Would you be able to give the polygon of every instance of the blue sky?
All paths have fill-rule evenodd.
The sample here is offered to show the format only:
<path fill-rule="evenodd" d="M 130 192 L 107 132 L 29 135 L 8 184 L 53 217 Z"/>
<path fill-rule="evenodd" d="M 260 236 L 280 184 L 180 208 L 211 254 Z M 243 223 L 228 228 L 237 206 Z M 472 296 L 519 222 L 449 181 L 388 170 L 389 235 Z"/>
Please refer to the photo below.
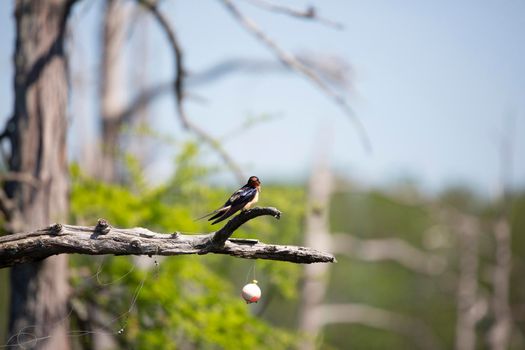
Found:
<path fill-rule="evenodd" d="M 512 177 L 514 185 L 525 186 L 525 5 L 523 1 L 381 1 L 313 1 L 321 15 L 345 24 L 345 31 L 337 31 L 318 24 L 264 12 L 240 0 L 239 7 L 283 47 L 292 52 L 316 52 L 341 56 L 353 67 L 353 89 L 347 99 L 367 129 L 373 145 L 372 155 L 364 151 L 352 126 L 344 114 L 304 78 L 290 74 L 234 75 L 208 85 L 196 87 L 192 92 L 206 99 L 207 103 L 188 102 L 188 112 L 191 118 L 217 136 L 227 134 L 250 115 L 270 114 L 278 117 L 248 130 L 224 144 L 226 148 L 248 173 L 258 175 L 263 179 L 300 179 L 306 176 L 319 140 L 319 130 L 329 130 L 332 164 L 338 171 L 365 184 L 376 185 L 388 184 L 407 177 L 417 180 L 423 188 L 433 191 L 449 184 L 468 184 L 483 194 L 492 195 L 497 191 L 499 178 L 498 144 L 505 133 L 503 126 L 506 118 L 513 117 L 514 165 Z M 165 0 L 162 7 L 177 29 L 190 71 L 197 72 L 227 58 L 274 59 L 273 55 L 241 27 L 216 0 L 175 1 Z M 89 121 L 95 121 L 97 108 L 91 101 L 97 89 L 95 74 L 99 57 L 98 41 L 100 0 L 83 1 L 76 8 L 73 29 L 73 68 L 82 67 L 87 82 L 83 95 L 73 95 L 73 106 L 82 111 L 74 115 L 72 147 L 90 123 L 76 121 L 80 113 Z M 12 106 L 11 59 L 13 40 L 12 4 L 3 0 L 0 4 L 0 72 L 4 78 L 0 83 L 0 117 L 8 116 Z M 173 76 L 172 59 L 164 37 L 151 21 L 135 29 L 148 32 L 147 69 L 150 85 Z M 171 97 L 159 99 L 153 110 L 153 126 L 178 138 L 185 137 L 175 117 Z M 169 163 L 160 156 L 150 166 L 150 174 L 161 177 L 169 171 Z M 287 1 L 292 6 L 304 6 L 303 2 Z M 129 48 L 128 56 L 140 54 Z M 209 163 L 217 159 L 210 155 Z M 141 67 L 130 66 L 130 71 Z"/>

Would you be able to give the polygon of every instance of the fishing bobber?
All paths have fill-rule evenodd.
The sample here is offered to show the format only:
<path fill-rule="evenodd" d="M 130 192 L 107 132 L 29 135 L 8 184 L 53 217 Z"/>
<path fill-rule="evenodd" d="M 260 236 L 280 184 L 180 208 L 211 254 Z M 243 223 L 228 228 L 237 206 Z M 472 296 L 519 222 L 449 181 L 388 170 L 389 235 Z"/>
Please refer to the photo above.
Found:
<path fill-rule="evenodd" d="M 241 296 L 242 295 L 247 304 L 254 303 L 258 302 L 261 296 L 261 290 L 257 284 L 258 282 L 255 280 L 253 280 L 252 283 L 247 284 L 243 287 Z"/>

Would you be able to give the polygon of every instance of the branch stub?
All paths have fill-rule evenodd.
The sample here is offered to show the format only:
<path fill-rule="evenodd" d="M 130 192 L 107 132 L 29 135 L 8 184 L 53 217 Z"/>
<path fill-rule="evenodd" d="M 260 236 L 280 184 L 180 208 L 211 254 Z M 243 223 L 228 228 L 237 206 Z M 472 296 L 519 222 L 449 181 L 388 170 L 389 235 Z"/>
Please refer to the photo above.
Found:
<path fill-rule="evenodd" d="M 99 219 L 95 228 L 95 234 L 100 235 L 104 235 L 109 233 L 111 228 L 107 220 L 103 219 Z"/>

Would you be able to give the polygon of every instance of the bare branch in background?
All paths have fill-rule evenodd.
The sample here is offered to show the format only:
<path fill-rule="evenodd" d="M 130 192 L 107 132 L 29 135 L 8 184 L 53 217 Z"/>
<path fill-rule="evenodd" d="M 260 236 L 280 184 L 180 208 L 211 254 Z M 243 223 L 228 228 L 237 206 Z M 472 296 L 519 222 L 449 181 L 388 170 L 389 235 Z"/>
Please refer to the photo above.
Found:
<path fill-rule="evenodd" d="M 176 76 L 172 86 L 174 92 L 177 111 L 179 118 L 184 128 L 192 132 L 201 140 L 213 148 L 219 155 L 230 169 L 232 170 L 239 180 L 243 181 L 245 177 L 240 167 L 224 149 L 217 140 L 196 124 L 189 119 L 185 111 L 184 105 L 186 72 L 183 63 L 183 53 L 174 30 L 166 18 L 158 9 L 155 4 L 147 0 L 139 0 L 139 3 L 147 9 L 151 13 L 166 35 L 173 53 L 175 65 Z"/>
<path fill-rule="evenodd" d="M 413 340 L 420 349 L 440 349 L 441 345 L 430 329 L 420 320 L 408 316 L 362 304 L 357 304 L 349 303 L 347 304 L 328 304 L 317 307 L 314 311 L 317 317 L 323 325 L 342 323 L 353 323 L 375 328 L 382 329 L 401 334 Z"/>
<path fill-rule="evenodd" d="M 428 253 L 414 247 L 403 240 L 395 238 L 362 240 L 346 233 L 335 233 L 331 235 L 332 241 L 331 251 L 335 254 L 344 254 L 352 258 L 356 258 L 361 260 L 374 262 L 388 260 L 396 262 L 402 266 L 416 272 L 431 275 L 442 273 L 446 267 L 446 259 L 440 256 Z"/>
<path fill-rule="evenodd" d="M 323 91 L 328 97 L 334 101 L 353 123 L 359 136 L 365 150 L 371 151 L 371 144 L 365 128 L 343 96 L 336 92 L 326 83 L 321 79 L 317 73 L 305 65 L 292 54 L 287 52 L 279 46 L 263 32 L 255 22 L 241 13 L 239 9 L 235 6 L 231 0 L 220 0 L 233 16 L 244 28 L 255 36 L 259 40 L 272 50 L 282 63 L 291 69 L 301 74 Z"/>
<path fill-rule="evenodd" d="M 212 65 L 200 72 L 191 72 L 187 78 L 187 86 L 194 86 L 207 83 L 212 82 L 236 72 L 262 75 L 268 73 L 292 72 L 289 67 L 277 61 L 271 60 L 252 58 L 231 58 Z M 351 85 L 351 67 L 342 58 L 335 55 L 322 54 L 315 52 L 301 52 L 294 56 L 303 64 L 313 70 L 325 81 L 339 89 L 344 89 L 348 90 Z"/>
<path fill-rule="evenodd" d="M 204 84 L 208 84 L 226 77 L 234 73 L 258 74 L 290 72 L 289 68 L 276 61 L 264 60 L 253 58 L 236 58 L 234 59 L 228 59 L 213 65 L 199 72 L 193 72 L 186 77 L 184 85 L 190 87 L 198 86 Z M 297 59 L 307 66 L 314 70 L 325 80 L 338 88 L 348 90 L 351 85 L 351 68 L 340 57 L 313 53 L 302 53 L 296 55 Z M 145 89 L 138 94 L 127 107 L 122 110 L 117 119 L 121 120 L 123 123 L 130 122 L 135 113 L 154 101 L 156 98 L 160 97 L 169 92 L 173 91 L 174 81 L 165 81 L 155 86 Z"/>
<path fill-rule="evenodd" d="M 111 227 L 105 220 L 99 220 L 97 226 L 92 227 L 55 224 L 46 228 L 35 231 L 4 236 L 0 238 L 0 268 L 41 260 L 56 254 L 71 254 L 75 253 L 93 255 L 111 254 L 116 255 L 181 255 L 196 254 L 200 255 L 212 253 L 217 254 L 223 254 L 246 259 L 267 259 L 307 264 L 319 262 L 335 262 L 334 256 L 311 248 L 303 247 L 265 244 L 253 239 L 229 239 L 234 232 L 244 223 L 256 217 L 266 215 L 277 217 L 281 214 L 276 208 L 255 208 L 240 213 L 219 230 L 208 234 L 200 234 L 184 235 L 179 233 L 169 234 L 156 233 L 143 228 L 120 229 Z"/>
<path fill-rule="evenodd" d="M 263 0 L 244 0 L 258 7 L 272 12 L 284 14 L 293 17 L 304 19 L 312 20 L 320 23 L 340 30 L 344 29 L 344 26 L 342 24 L 319 16 L 315 7 L 311 6 L 304 10 L 297 9 L 279 4 L 276 4 L 269 1 Z"/>

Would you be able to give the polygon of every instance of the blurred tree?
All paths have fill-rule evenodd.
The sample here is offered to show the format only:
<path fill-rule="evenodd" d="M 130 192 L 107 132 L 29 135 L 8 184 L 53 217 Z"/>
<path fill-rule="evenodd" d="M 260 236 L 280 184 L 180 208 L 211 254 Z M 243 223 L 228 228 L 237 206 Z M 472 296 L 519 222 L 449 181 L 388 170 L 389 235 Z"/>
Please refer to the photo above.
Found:
<path fill-rule="evenodd" d="M 102 180 L 113 182 L 117 180 L 120 161 L 118 148 L 120 131 L 123 122 L 122 113 L 125 106 L 125 92 L 127 91 L 124 76 L 125 61 L 123 55 L 129 13 L 123 0 L 106 0 L 103 18 L 102 58 L 100 73 L 100 114 L 102 126 L 100 145 L 101 149 L 99 162 L 92 164 L 96 167 L 95 172 Z"/>
<path fill-rule="evenodd" d="M 13 116 L 8 122 L 3 135 L 9 143 L 10 153 L 8 165 L 12 177 L 5 185 L 5 193 L 2 197 L 2 208 L 7 220 L 8 230 L 12 232 L 35 229 L 64 218 L 68 210 L 68 190 L 67 149 L 66 145 L 68 85 L 64 41 L 66 21 L 74 3 L 74 0 L 47 0 L 37 1 L 17 0 L 15 12 L 16 21 L 15 74 L 14 80 L 15 98 Z M 19 346 L 46 349 L 66 349 L 70 346 L 67 336 L 68 322 L 60 322 L 67 314 L 68 282 L 67 256 L 57 256 L 38 263 L 19 265 L 11 269 L 11 303 L 9 331 L 11 336 L 9 344 L 13 345 L 30 342 Z M 26 337 L 26 329 L 31 329 L 34 336 Z"/>

